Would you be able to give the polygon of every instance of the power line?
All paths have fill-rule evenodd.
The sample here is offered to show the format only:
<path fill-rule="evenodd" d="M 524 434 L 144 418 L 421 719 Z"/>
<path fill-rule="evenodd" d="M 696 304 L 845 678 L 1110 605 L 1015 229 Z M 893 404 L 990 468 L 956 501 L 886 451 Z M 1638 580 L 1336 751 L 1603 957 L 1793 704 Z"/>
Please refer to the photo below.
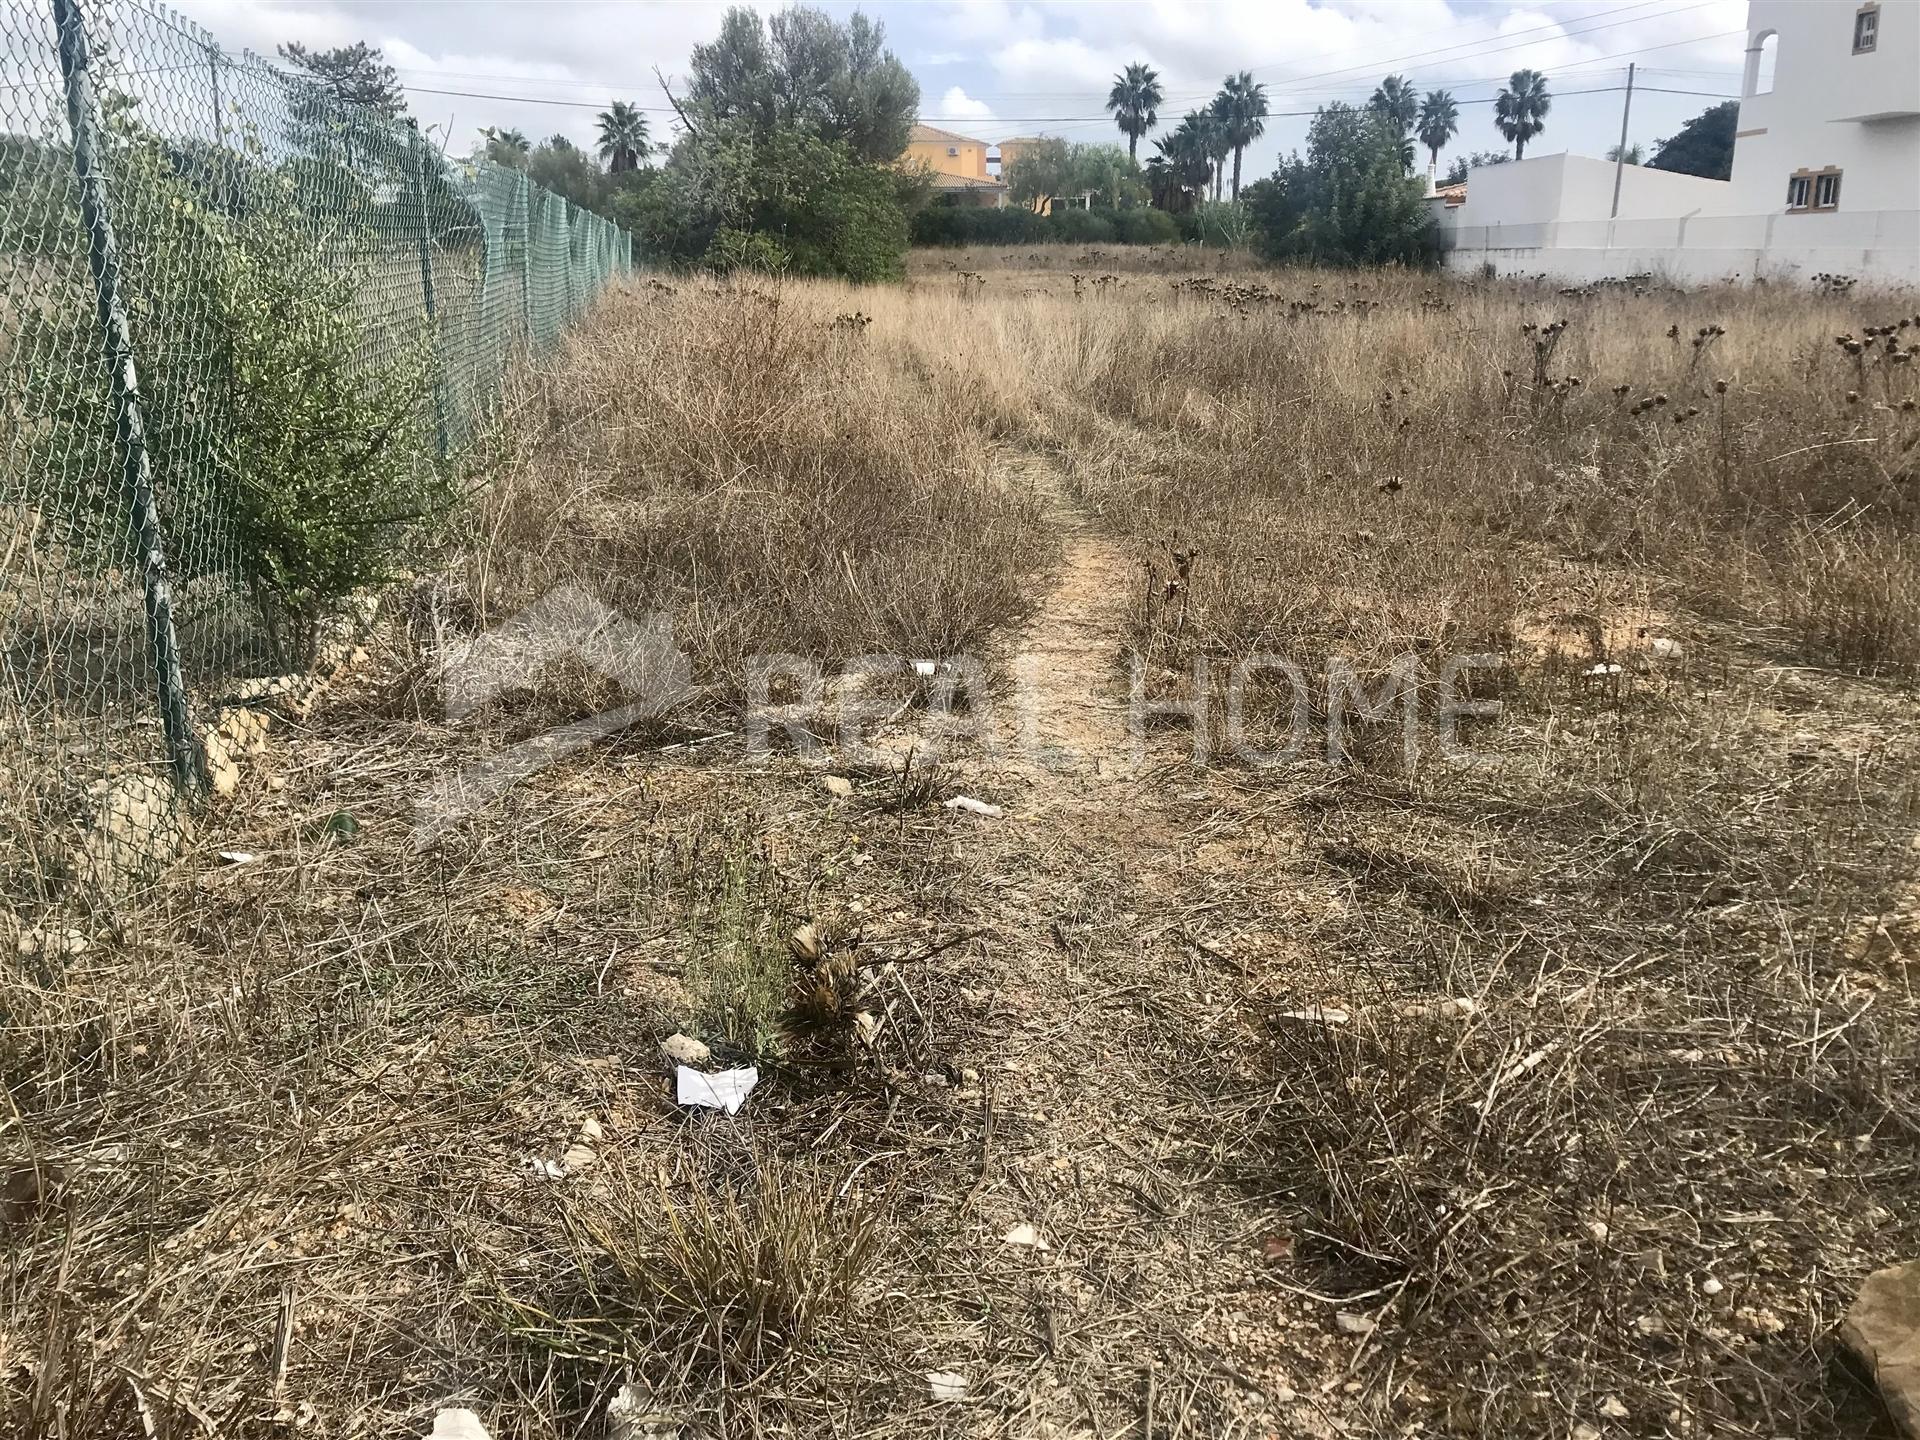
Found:
<path fill-rule="evenodd" d="M 1430 69 L 1440 65 L 1475 59 L 1481 56 L 1526 49 L 1555 40 L 1576 38 L 1580 36 L 1686 13 L 1714 4 L 1717 0 L 1694 0 L 1690 4 L 1663 11 L 1579 29 L 1569 29 L 1558 25 L 1533 27 L 1537 30 L 1553 29 L 1556 34 L 1538 39 L 1522 40 L 1509 44 L 1476 50 L 1472 55 L 1446 56 L 1439 58 L 1426 58 L 1444 51 L 1466 48 L 1479 42 L 1463 42 L 1459 45 L 1440 47 L 1440 51 L 1417 51 L 1398 56 L 1296 77 L 1284 82 L 1275 82 L 1282 88 L 1313 80 L 1389 67 L 1405 61 L 1415 61 L 1406 67 L 1408 71 Z M 1619 11 L 1603 11 L 1598 16 L 1614 14 Z M 1597 59 L 1610 59 L 1616 56 L 1604 56 Z M 1521 31 L 1513 34 L 1525 34 L 1530 32 Z M 1622 8 L 1641 8 L 1636 5 Z M 1584 19 L 1600 18 L 1594 15 Z M 1572 66 L 1557 67 L 1566 70 Z M 1639 52 L 1619 52 L 1625 54 Z M 1573 62 L 1579 64 L 1593 62 Z"/>
<path fill-rule="evenodd" d="M 1096 114 L 1008 116 L 918 116 L 919 123 L 932 125 L 980 123 L 1007 124 L 1060 124 L 1111 123 L 1111 116 L 1103 112 Z M 409 93 L 493 101 L 600 110 L 607 108 L 607 102 L 589 101 L 403 86 Z M 1731 94 L 1679 88 L 1636 86 L 1636 92 L 1679 95 L 1722 100 L 1740 98 Z M 1622 92 L 1624 85 L 1614 85 L 1554 92 L 1554 99 Z M 1293 118 L 1314 116 L 1323 106 L 1310 109 L 1269 111 L 1266 118 Z M 1493 105 L 1498 97 L 1470 97 L 1456 101 L 1461 105 Z M 673 114 L 673 107 L 637 105 L 633 108 L 649 113 Z"/>
<path fill-rule="evenodd" d="M 397 67 L 399 73 L 461 80 L 506 81 L 530 85 L 554 85 L 608 91 L 622 88 L 613 82 L 568 76 L 542 77 L 485 72 L 466 72 L 446 70 L 425 70 L 415 67 Z M 1564 25 L 1584 25 L 1588 22 L 1657 4 L 1662 0 L 1637 0 L 1633 3 L 1586 14 L 1565 22 L 1556 21 L 1487 38 L 1506 39 L 1547 31 L 1560 31 Z M 1060 91 L 999 91 L 995 98 L 1003 100 L 1026 99 L 1049 99 L 1085 94 L 1083 90 Z M 1448 50 L 1471 49 L 1481 41 L 1463 41 L 1415 54 L 1436 55 Z M 1277 79 L 1272 83 L 1293 90 L 1298 81 L 1321 77 L 1313 75 Z M 1332 57 L 1359 47 L 1349 46 L 1317 53 L 1308 60 Z M 1390 60 L 1371 60 L 1347 68 L 1363 70 L 1394 62 Z M 1655 19 L 1677 11 L 1664 11 L 1618 23 L 1626 24 Z M 1422 36 L 1446 34 L 1458 29 L 1458 25 L 1422 32 Z M 1277 60 L 1252 67 L 1256 72 L 1270 70 L 1283 64 Z M 1336 70 L 1321 73 L 1328 75 L 1346 73 Z"/>
<path fill-rule="evenodd" d="M 1092 114 L 918 116 L 920 123 L 957 125 L 991 123 L 997 126 L 1046 124 L 1079 126 L 1111 122 L 1105 110 Z M 541 105 L 601 111 L 611 102 L 563 99 L 559 97 L 472 91 L 423 86 L 402 85 L 409 93 L 505 103 Z M 1725 38 L 1745 31 L 1727 31 L 1611 53 L 1555 67 L 1556 75 L 1633 56 Z M 1399 57 L 1302 76 L 1280 88 L 1301 97 L 1315 92 L 1304 83 L 1391 64 L 1433 52 L 1412 52 Z M 1704 8 L 1714 0 L 1700 0 L 1671 10 L 1571 31 L 1554 26 L 1533 27 L 1537 29 L 1560 29 L 1556 38 L 1569 38 Z M 1641 86 L 1643 92 L 1689 96 L 1719 100 L 1738 99 L 1736 95 L 1684 88 Z M 1556 93 L 1556 98 L 1620 92 L 1625 86 L 1604 86 Z M 1317 114 L 1320 104 L 1311 109 L 1272 110 L 1268 118 L 1302 118 Z M 638 104 L 635 108 L 649 114 L 672 115 L 677 113 L 672 106 Z M 1532 40 L 1478 52 L 1486 55 L 1525 48 L 1544 42 Z M 1459 56 L 1407 66 L 1409 70 L 1425 69 L 1471 57 Z M 1641 4 L 1625 6 L 1581 18 L 1589 20 L 1644 7 L 1645 0 Z M 1504 77 L 1453 82 L 1461 88 L 1500 83 Z M 1498 97 L 1471 97 L 1457 100 L 1460 105 L 1492 105 Z M 545 81 L 528 77 L 526 83 L 584 85 L 585 81 Z M 1316 87 L 1323 95 L 1355 87 Z M 1444 50 L 1462 49 L 1462 45 L 1440 47 Z"/>
<path fill-rule="evenodd" d="M 1477 51 L 1473 55 L 1445 56 L 1446 51 L 1466 49 L 1480 42 L 1463 42 L 1433 50 L 1409 53 L 1273 82 L 1282 93 L 1312 93 L 1305 82 L 1373 70 L 1411 60 L 1419 62 L 1406 66 L 1411 71 L 1522 49 L 1556 39 L 1567 39 L 1685 13 L 1712 5 L 1716 0 L 1695 0 L 1691 4 L 1606 24 L 1571 30 L 1555 23 L 1509 34 L 1522 35 L 1551 30 L 1557 33 L 1539 40 L 1521 40 L 1514 43 Z M 424 86 L 403 85 L 409 92 L 511 103 L 536 103 L 572 108 L 602 109 L 610 102 L 569 100 L 557 97 L 467 91 Z M 1728 31 L 1607 54 L 1555 67 L 1556 74 L 1627 57 L 1743 34 L 1745 31 Z M 528 85 L 550 85 L 610 90 L 617 88 L 592 81 L 559 78 L 488 75 L 483 72 L 431 72 L 414 69 L 402 73 L 445 75 L 450 77 L 512 79 Z M 1098 115 L 1051 115 L 995 116 L 995 120 L 1013 123 L 1064 123 L 1107 118 L 1104 111 Z M 1644 7 L 1653 0 L 1641 0 L 1637 3 L 1580 17 L 1576 24 Z M 1452 82 L 1459 87 L 1501 83 L 1505 76 Z M 997 98 L 1020 98 L 1048 94 L 1069 95 L 1064 92 L 1006 92 Z M 953 117 L 920 117 L 935 123 L 961 123 L 979 117 L 957 116 Z M 1193 92 L 1168 98 L 1174 102 L 1208 99 L 1212 96 Z M 636 106 L 647 113 L 674 114 L 672 106 Z M 1271 114 L 1282 117 L 1303 112 L 1277 111 Z M 1313 87 L 1329 93 L 1340 87 Z"/>
<path fill-rule="evenodd" d="M 1642 15 L 1607 25 L 1593 26 L 1588 30 L 1570 30 L 1567 24 L 1580 25 L 1630 10 L 1644 9 L 1654 0 L 1639 0 L 1639 2 L 1589 14 L 1565 23 L 1557 21 L 1487 38 L 1506 39 L 1551 31 L 1556 33 L 1538 40 L 1522 40 L 1503 49 L 1524 48 L 1550 39 L 1561 38 L 1659 18 L 1665 14 L 1678 12 L 1663 11 L 1650 15 Z M 1292 89 L 1303 82 L 1357 72 L 1376 71 L 1403 61 L 1442 56 L 1449 50 L 1470 50 L 1485 43 L 1479 39 L 1417 51 L 1393 57 L 1378 58 L 1329 70 L 1277 78 L 1272 82 L 1277 88 Z M 1432 58 L 1430 64 L 1448 63 L 1445 58 Z M 1451 59 L 1463 60 L 1475 57 L 1462 55 Z M 1207 98 L 1188 95 L 1174 99 Z M 1426 34 L 1443 34 L 1445 30 L 1435 30 Z M 1256 71 L 1273 68 L 1269 66 L 1254 67 Z M 1712 3 L 1712 0 L 1699 0 L 1699 4 Z M 1478 53 L 1499 53 L 1481 49 Z"/>

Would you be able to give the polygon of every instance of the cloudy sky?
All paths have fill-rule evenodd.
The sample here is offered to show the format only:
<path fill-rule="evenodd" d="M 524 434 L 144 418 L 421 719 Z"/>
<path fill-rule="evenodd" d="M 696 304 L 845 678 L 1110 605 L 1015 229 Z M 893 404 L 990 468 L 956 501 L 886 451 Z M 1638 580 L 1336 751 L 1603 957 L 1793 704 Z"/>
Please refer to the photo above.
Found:
<path fill-rule="evenodd" d="M 1314 107 L 1331 100 L 1363 100 L 1382 74 L 1397 70 L 1422 89 L 1448 87 L 1462 104 L 1462 126 L 1452 151 L 1497 148 L 1490 103 L 1502 77 L 1524 64 L 1547 72 L 1557 98 L 1536 154 L 1567 149 L 1599 156 L 1618 136 L 1625 65 L 1639 64 L 1630 136 L 1648 145 L 1738 86 L 1746 0 L 1531 0 L 1163 0 L 1006 3 L 1002 0 L 873 1 L 860 7 L 885 24 L 890 45 L 920 80 L 924 121 L 991 140 L 1038 132 L 1078 139 L 1119 139 L 1101 108 L 1113 73 L 1128 61 L 1145 60 L 1161 72 L 1170 118 L 1207 100 L 1227 72 L 1249 69 L 1267 85 L 1274 116 L 1247 164 L 1250 175 L 1267 173 L 1278 154 L 1299 145 Z M 180 8 L 229 47 L 269 54 L 284 40 L 326 47 L 364 40 L 382 47 L 408 87 L 411 110 L 461 152 L 482 125 L 515 126 L 537 139 L 558 131 L 584 143 L 592 133 L 594 112 L 616 97 L 648 107 L 658 135 L 669 135 L 673 119 L 654 71 L 672 81 L 684 72 L 691 45 L 715 34 L 725 4 L 699 0 L 570 3 L 566 0 L 177 0 Z M 830 2 L 825 8 L 844 16 L 856 7 Z"/>

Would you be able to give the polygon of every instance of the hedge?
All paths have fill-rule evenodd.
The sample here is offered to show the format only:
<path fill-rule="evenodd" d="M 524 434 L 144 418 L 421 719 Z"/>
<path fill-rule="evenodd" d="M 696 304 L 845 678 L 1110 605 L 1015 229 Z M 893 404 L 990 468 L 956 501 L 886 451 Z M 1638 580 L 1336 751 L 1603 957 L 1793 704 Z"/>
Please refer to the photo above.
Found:
<path fill-rule="evenodd" d="M 934 246 L 1008 245 L 1054 243 L 1153 245 L 1174 243 L 1181 236 L 1173 216 L 1155 209 L 1061 209 L 1051 216 L 1040 216 L 1020 205 L 999 209 L 934 205 L 914 213 L 911 223 L 912 244 Z"/>

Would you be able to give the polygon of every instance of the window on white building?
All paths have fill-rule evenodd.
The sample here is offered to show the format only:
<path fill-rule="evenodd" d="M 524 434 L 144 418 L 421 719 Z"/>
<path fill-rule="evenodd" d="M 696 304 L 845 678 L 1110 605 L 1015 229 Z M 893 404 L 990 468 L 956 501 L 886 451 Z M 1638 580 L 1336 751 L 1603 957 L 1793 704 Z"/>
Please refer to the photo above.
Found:
<path fill-rule="evenodd" d="M 1752 36 L 1747 52 L 1741 93 L 1743 98 L 1770 93 L 1773 89 L 1778 52 L 1778 33 L 1773 31 L 1763 31 Z"/>
<path fill-rule="evenodd" d="M 1874 51 L 1876 47 L 1879 7 L 1876 3 L 1868 3 L 1860 8 L 1855 17 L 1853 44 L 1853 53 L 1857 55 Z"/>
<path fill-rule="evenodd" d="M 1836 168 L 1819 171 L 1797 171 L 1789 180 L 1787 202 L 1787 210 L 1804 212 L 1836 210 L 1840 196 L 1842 172 Z"/>

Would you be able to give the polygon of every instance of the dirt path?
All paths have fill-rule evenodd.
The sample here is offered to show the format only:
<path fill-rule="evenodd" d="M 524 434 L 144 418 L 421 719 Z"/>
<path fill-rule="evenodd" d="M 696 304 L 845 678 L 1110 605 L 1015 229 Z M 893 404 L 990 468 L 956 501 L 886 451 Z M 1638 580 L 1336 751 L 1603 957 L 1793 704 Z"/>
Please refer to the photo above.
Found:
<path fill-rule="evenodd" d="M 1128 597 L 1139 583 L 1139 569 L 1118 544 L 1094 531 L 1086 515 L 1068 499 L 1057 474 L 1037 456 L 1028 467 L 1031 480 L 1051 502 L 1050 520 L 1062 540 L 1062 559 L 1051 590 L 1019 635 L 1009 667 L 1014 683 L 1011 707 L 997 718 L 1003 771 L 1031 786 L 1029 804 L 1040 812 L 1086 799 L 1086 782 L 1112 783 L 1125 778 L 1129 757 L 1126 693 L 1115 666 Z"/>
<path fill-rule="evenodd" d="M 1297 1350 L 1278 1341 L 1277 1293 L 1260 1257 L 1277 1221 L 1218 1178 L 1226 1121 L 1207 1113 L 1216 1068 L 1244 1049 L 1224 991 L 1242 980 L 1197 934 L 1224 904 L 1206 855 L 1214 838 L 1209 778 L 1181 764 L 1184 734 L 1170 731 L 1135 775 L 1127 726 L 1127 680 L 1119 664 L 1127 606 L 1144 579 L 1121 547 L 1095 532 L 1052 476 L 1042 474 L 1064 538 L 1062 565 L 1045 601 L 1019 638 L 1012 664 L 1017 700 L 997 717 L 1002 752 L 990 774 L 1007 808 L 1006 820 L 971 824 L 962 845 L 985 882 L 980 906 L 996 937 L 979 982 L 989 997 L 987 1031 L 974 1058 L 994 1121 L 974 1209 L 980 1228 L 964 1242 L 986 1251 L 987 1318 L 974 1327 L 974 1358 L 1009 1435 L 1315 1435 L 1315 1403 L 1294 1396 Z M 1243 869 L 1238 855 L 1222 858 L 1222 871 Z"/>

